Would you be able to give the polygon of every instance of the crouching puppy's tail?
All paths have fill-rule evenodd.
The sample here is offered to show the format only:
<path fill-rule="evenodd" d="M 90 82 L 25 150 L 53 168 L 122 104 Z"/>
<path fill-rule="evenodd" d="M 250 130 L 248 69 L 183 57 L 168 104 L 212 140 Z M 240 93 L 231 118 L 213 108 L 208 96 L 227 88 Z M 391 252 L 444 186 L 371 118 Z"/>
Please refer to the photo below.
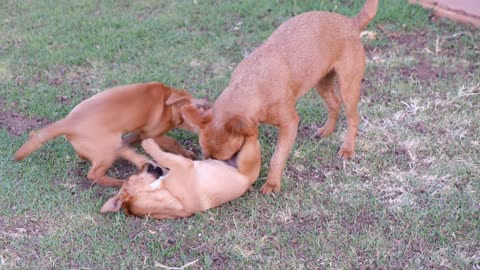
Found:
<path fill-rule="evenodd" d="M 65 125 L 66 120 L 62 119 L 43 128 L 37 131 L 32 131 L 29 138 L 17 151 L 14 156 L 15 161 L 20 161 L 33 152 L 39 148 L 46 142 L 66 133 L 66 123 Z"/>
<path fill-rule="evenodd" d="M 359 31 L 363 30 L 368 24 L 375 16 L 377 11 L 378 1 L 379 0 L 367 0 L 363 8 L 356 17 L 353 18 L 354 22 L 356 26 Z"/>

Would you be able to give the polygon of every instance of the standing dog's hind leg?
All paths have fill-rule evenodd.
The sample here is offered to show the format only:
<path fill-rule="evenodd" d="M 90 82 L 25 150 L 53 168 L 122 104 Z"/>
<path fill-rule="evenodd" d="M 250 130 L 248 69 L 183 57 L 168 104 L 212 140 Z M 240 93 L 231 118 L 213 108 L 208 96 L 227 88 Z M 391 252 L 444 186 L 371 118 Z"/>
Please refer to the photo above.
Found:
<path fill-rule="evenodd" d="M 315 137 L 326 137 L 333 133 L 339 114 L 341 103 L 340 97 L 335 93 L 334 84 L 335 77 L 336 75 L 335 71 L 330 71 L 316 86 L 317 91 L 323 99 L 327 106 L 328 112 L 328 117 L 326 122 L 323 126 L 319 128 L 315 134 Z"/>

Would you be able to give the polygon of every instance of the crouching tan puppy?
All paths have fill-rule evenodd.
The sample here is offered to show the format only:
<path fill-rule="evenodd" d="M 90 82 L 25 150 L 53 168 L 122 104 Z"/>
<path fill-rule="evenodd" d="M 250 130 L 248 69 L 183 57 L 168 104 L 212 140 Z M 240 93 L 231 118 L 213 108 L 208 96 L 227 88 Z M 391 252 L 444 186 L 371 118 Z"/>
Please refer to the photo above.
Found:
<path fill-rule="evenodd" d="M 208 108 L 208 101 L 195 99 L 186 91 L 168 87 L 160 83 L 152 83 L 143 83 L 120 86 L 106 90 L 89 98 L 79 104 L 64 118 L 30 134 L 30 137 L 15 154 L 15 160 L 20 161 L 37 149 L 44 143 L 61 135 L 65 135 L 80 158 L 91 161 L 92 165 L 87 175 L 87 179 L 104 186 L 120 186 L 125 182 L 108 176 L 106 172 L 116 159 L 120 156 L 130 161 L 139 168 L 147 161 L 146 157 L 138 154 L 122 142 L 122 134 L 133 132 L 125 144 L 132 144 L 147 138 L 154 138 L 165 150 L 193 158 L 194 153 L 183 148 L 173 139 L 164 135 L 168 131 L 179 126 L 195 132 L 195 128 L 185 124 L 178 110 L 183 106 L 187 104 L 201 109 Z"/>
<path fill-rule="evenodd" d="M 260 146 L 256 138 L 250 137 L 245 142 L 243 147 L 230 162 L 234 167 L 226 162 L 212 159 L 200 161 L 194 161 L 175 154 L 163 152 L 153 140 L 149 139 L 142 142 L 143 149 L 159 164 L 146 163 L 138 174 L 131 176 L 122 186 L 117 195 L 109 199 L 101 208 L 100 212 L 115 212 L 123 208 L 127 214 L 142 216 L 148 216 L 159 219 L 187 217 L 197 212 L 204 211 L 235 199 L 244 194 L 255 181 L 259 174 L 261 165 Z M 168 173 L 162 167 L 169 168 Z"/>

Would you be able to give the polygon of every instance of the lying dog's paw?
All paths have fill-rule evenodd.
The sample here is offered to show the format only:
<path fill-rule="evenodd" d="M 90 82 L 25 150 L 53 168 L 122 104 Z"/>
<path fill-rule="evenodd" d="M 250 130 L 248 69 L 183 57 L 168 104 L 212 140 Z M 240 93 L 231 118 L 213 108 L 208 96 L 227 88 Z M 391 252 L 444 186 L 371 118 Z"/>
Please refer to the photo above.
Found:
<path fill-rule="evenodd" d="M 189 159 L 195 160 L 196 158 L 196 154 L 194 152 L 187 150 L 186 149 L 184 153 L 182 153 L 182 157 L 183 156 Z"/>
<path fill-rule="evenodd" d="M 150 139 L 143 140 L 141 144 L 143 149 L 147 150 L 148 149 L 155 149 L 160 147 L 155 143 L 155 141 L 153 139 L 149 138 Z"/>

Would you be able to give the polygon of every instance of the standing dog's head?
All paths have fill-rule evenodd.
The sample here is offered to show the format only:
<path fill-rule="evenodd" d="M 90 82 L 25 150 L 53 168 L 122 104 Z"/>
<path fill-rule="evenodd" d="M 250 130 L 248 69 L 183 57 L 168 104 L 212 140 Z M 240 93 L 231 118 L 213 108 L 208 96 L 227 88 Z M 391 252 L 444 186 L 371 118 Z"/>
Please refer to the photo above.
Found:
<path fill-rule="evenodd" d="M 257 124 L 243 116 L 237 115 L 232 116 L 224 115 L 214 117 L 213 108 L 205 110 L 199 110 L 196 106 L 188 105 L 180 109 L 184 121 L 190 125 L 195 126 L 199 134 L 199 143 L 206 158 L 212 158 L 220 160 L 229 160 L 233 155 L 239 151 L 247 138 L 253 136 L 258 137 Z"/>
<path fill-rule="evenodd" d="M 110 212 L 116 212 L 123 208 L 125 208 L 125 214 L 142 216 L 150 214 L 147 210 L 151 208 L 145 208 L 146 200 L 149 199 L 148 192 L 155 190 L 161 189 L 163 184 L 162 179 L 167 174 L 168 170 L 152 163 L 146 163 L 137 174 L 132 175 L 122 186 L 120 190 L 116 195 L 105 202 L 100 211 L 101 213 Z"/>

